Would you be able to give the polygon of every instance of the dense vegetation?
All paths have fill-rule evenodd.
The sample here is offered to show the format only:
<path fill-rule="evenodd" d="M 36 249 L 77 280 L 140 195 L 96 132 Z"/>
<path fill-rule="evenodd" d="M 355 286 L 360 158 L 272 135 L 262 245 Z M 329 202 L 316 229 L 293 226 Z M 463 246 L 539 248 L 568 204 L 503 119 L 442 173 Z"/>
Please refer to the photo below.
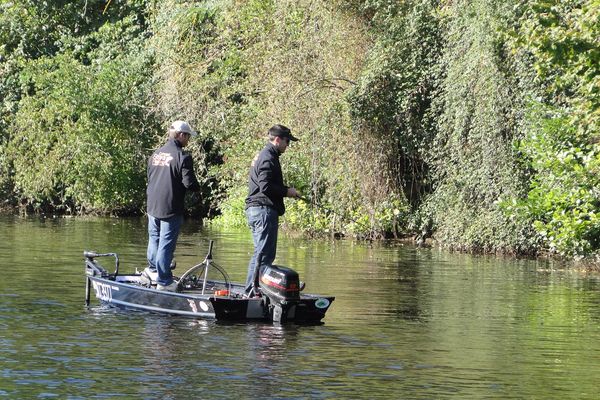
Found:
<path fill-rule="evenodd" d="M 248 163 L 264 143 L 266 130 L 274 123 L 285 123 L 301 138 L 282 159 L 287 181 L 311 198 L 310 204 L 290 201 L 284 224 L 306 232 L 381 237 L 391 235 L 416 235 L 420 241 L 430 236 L 450 247 L 473 250 L 521 253 L 551 252 L 572 257 L 598 256 L 600 249 L 600 0 L 402 0 L 340 0 L 315 2 L 307 0 L 224 0 L 212 1 L 88 0 L 66 1 L 0 0 L 0 195 L 5 205 L 36 211 L 49 210 L 76 213 L 136 213 L 144 209 L 145 161 L 151 150 L 163 141 L 166 124 L 176 118 L 188 119 L 201 135 L 190 147 L 205 190 L 189 202 L 189 213 L 217 218 L 215 224 L 244 224 L 243 209 Z"/>

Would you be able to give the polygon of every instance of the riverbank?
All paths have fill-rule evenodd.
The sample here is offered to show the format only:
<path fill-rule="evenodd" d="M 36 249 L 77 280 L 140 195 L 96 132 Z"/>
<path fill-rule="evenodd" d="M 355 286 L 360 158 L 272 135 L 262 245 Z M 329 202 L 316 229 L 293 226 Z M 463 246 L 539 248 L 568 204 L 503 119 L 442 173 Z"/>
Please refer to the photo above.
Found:
<path fill-rule="evenodd" d="M 407 245 L 425 249 L 436 249 L 450 253 L 465 254 L 476 256 L 492 256 L 508 260 L 535 260 L 551 262 L 558 269 L 568 269 L 585 273 L 600 273 L 600 257 L 578 258 L 569 258 L 547 251 L 540 251 L 535 254 L 517 253 L 510 251 L 485 251 L 479 248 L 454 247 L 437 240 L 433 236 L 423 239 L 420 235 L 408 234 L 395 238 L 391 237 L 376 239 L 368 239 L 337 234 L 316 234 L 312 232 L 308 233 L 300 230 L 292 230 L 287 227 L 280 230 L 288 237 L 300 240 L 312 239 L 316 240 L 323 239 L 338 241 L 348 240 L 363 243 L 383 243 L 401 246 Z M 62 213 L 21 213 L 17 207 L 2 207 L 0 211 L 0 216 L 22 218 L 28 218 L 39 217 L 51 219 L 68 217 L 78 220 L 83 220 L 87 218 L 132 219 L 139 218 L 142 214 L 131 214 L 116 216 L 101 216 L 93 214 L 81 215 L 73 215 Z M 201 224 L 210 227 L 210 222 Z M 222 227 L 218 229 L 228 229 Z"/>

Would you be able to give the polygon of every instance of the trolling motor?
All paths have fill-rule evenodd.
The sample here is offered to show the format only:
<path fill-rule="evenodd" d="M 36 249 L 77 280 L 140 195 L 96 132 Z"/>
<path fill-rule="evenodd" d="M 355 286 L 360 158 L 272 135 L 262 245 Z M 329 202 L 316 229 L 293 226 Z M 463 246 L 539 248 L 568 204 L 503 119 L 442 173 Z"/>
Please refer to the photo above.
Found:
<path fill-rule="evenodd" d="M 90 293 L 91 281 L 89 276 L 99 276 L 103 278 L 110 279 L 114 280 L 118 274 L 119 270 L 119 259 L 117 253 L 97 253 L 93 251 L 84 251 L 85 262 L 86 280 L 86 286 L 85 303 L 87 307 L 90 302 Z M 98 257 L 115 257 L 115 270 L 114 274 L 111 274 L 99 265 L 94 259 Z"/>

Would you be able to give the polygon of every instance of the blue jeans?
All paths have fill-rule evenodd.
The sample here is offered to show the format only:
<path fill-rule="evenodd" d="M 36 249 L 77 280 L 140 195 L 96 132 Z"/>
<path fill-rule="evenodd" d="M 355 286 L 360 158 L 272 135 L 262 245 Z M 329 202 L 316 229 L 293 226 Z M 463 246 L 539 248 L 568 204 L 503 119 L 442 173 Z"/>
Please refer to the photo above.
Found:
<path fill-rule="evenodd" d="M 247 293 L 253 286 L 253 279 L 257 266 L 259 270 L 264 266 L 273 264 L 276 254 L 278 227 L 278 214 L 275 209 L 265 206 L 258 207 L 250 207 L 246 210 L 246 214 L 252 235 L 254 246 L 254 252 L 248 266 L 248 272 L 245 286 Z"/>
<path fill-rule="evenodd" d="M 158 274 L 157 283 L 165 286 L 173 283 L 173 278 L 170 266 L 172 262 L 177 240 L 183 219 L 183 216 L 175 216 L 164 219 L 158 219 L 148 214 L 148 230 L 149 238 L 147 252 L 148 263 L 151 270 L 157 270 Z"/>

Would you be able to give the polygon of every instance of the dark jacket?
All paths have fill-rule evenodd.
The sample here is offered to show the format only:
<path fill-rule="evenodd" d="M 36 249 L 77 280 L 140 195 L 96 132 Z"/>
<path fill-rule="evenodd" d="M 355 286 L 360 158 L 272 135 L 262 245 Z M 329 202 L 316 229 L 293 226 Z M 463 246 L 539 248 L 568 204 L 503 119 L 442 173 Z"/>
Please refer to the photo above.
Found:
<path fill-rule="evenodd" d="M 147 213 L 156 218 L 168 218 L 177 215 L 184 215 L 184 198 L 186 190 L 199 191 L 200 185 L 194 173 L 192 156 L 184 152 L 179 142 L 170 138 L 165 145 L 154 152 L 149 159 L 147 173 L 148 178 L 147 195 Z"/>
<path fill-rule="evenodd" d="M 284 185 L 281 167 L 279 160 L 279 153 L 275 147 L 269 142 L 252 162 L 249 175 L 249 194 L 246 200 L 246 208 L 254 206 L 266 206 L 274 208 L 281 217 L 285 212 L 285 206 L 283 200 L 287 193 L 288 187 Z"/>

